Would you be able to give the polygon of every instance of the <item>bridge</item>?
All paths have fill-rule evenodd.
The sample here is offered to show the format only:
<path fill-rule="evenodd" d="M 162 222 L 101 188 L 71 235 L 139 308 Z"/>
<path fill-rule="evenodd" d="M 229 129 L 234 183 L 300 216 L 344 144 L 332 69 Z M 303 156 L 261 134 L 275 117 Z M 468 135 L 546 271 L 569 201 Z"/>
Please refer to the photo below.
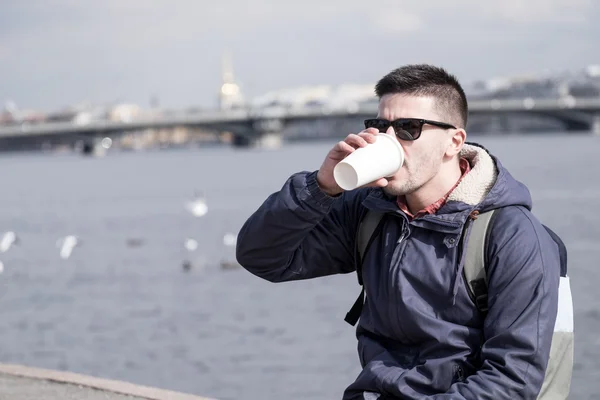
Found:
<path fill-rule="evenodd" d="M 233 139 L 231 143 L 235 146 L 246 147 L 265 140 L 281 140 L 281 131 L 288 124 L 300 121 L 316 121 L 326 119 L 363 118 L 374 117 L 377 113 L 377 103 L 373 101 L 350 105 L 344 108 L 330 109 L 325 107 L 309 106 L 298 108 L 271 107 L 256 109 L 238 109 L 174 114 L 163 117 L 155 117 L 139 119 L 128 122 L 102 121 L 94 121 L 87 123 L 65 122 L 53 122 L 0 126 L 0 150 L 10 142 L 35 142 L 72 143 L 83 140 L 92 149 L 100 144 L 101 139 L 105 137 L 115 137 L 128 133 L 154 129 L 174 128 L 178 127 L 197 128 L 217 133 L 222 132 L 231 132 Z M 559 99 L 508 99 L 472 100 L 469 104 L 469 115 L 470 121 L 479 117 L 487 117 L 522 114 L 549 117 L 562 122 L 568 131 L 588 131 L 600 135 L 600 98 L 582 98 L 566 97 Z"/>

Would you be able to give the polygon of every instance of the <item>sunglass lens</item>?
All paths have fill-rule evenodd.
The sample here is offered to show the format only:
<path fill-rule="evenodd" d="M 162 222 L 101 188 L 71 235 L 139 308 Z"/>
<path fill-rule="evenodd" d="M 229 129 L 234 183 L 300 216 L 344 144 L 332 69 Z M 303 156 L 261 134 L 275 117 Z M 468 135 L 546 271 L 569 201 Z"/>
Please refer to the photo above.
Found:
<path fill-rule="evenodd" d="M 381 132 L 385 132 L 389 126 L 389 122 L 385 120 L 379 119 L 368 119 L 370 120 L 365 120 L 365 129 L 371 128 L 375 128 Z"/>
<path fill-rule="evenodd" d="M 394 129 L 398 138 L 402 140 L 416 140 L 420 136 L 421 128 L 421 123 L 418 121 L 399 121 L 394 124 Z"/>

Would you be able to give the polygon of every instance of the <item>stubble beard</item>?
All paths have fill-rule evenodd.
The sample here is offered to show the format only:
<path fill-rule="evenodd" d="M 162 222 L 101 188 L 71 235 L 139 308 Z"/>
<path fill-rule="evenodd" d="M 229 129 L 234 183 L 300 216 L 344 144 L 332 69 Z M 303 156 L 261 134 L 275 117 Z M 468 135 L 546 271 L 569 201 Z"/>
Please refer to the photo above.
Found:
<path fill-rule="evenodd" d="M 420 160 L 414 169 L 411 167 L 415 164 L 405 165 L 406 173 L 400 181 L 395 179 L 389 182 L 387 186 L 383 188 L 384 192 L 390 196 L 404 196 L 412 194 L 421 188 L 432 179 L 433 179 L 440 169 L 441 161 L 438 162 L 437 159 L 433 157 L 427 160 Z M 428 171 L 432 173 L 429 177 L 428 175 Z"/>
<path fill-rule="evenodd" d="M 385 193 L 390 196 L 403 196 L 411 193 L 417 190 L 419 186 L 415 181 L 413 172 L 409 165 L 405 164 L 406 172 L 402 178 L 396 178 L 388 182 L 387 186 L 383 188 Z"/>
<path fill-rule="evenodd" d="M 410 179 L 404 181 L 400 181 L 394 180 L 389 182 L 387 186 L 383 188 L 385 193 L 390 196 L 402 196 L 413 193 L 414 191 L 418 190 L 419 186 L 414 182 Z"/>

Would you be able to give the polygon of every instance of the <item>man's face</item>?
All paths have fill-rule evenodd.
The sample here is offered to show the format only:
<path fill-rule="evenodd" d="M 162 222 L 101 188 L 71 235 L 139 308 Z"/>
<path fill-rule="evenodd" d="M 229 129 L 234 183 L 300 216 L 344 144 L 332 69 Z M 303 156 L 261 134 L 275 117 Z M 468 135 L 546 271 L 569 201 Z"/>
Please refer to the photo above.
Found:
<path fill-rule="evenodd" d="M 389 184 L 383 189 L 389 194 L 395 196 L 413 193 L 431 180 L 439 173 L 446 150 L 450 143 L 448 130 L 430 125 L 424 124 L 421 135 L 416 141 L 399 140 L 391 126 L 385 133 L 395 136 L 405 152 L 405 159 L 402 167 L 393 177 L 388 178 Z M 414 96 L 399 94 L 387 94 L 380 99 L 378 111 L 378 117 L 391 121 L 402 118 L 416 118 L 448 123 L 436 110 L 433 98 L 429 97 Z"/>

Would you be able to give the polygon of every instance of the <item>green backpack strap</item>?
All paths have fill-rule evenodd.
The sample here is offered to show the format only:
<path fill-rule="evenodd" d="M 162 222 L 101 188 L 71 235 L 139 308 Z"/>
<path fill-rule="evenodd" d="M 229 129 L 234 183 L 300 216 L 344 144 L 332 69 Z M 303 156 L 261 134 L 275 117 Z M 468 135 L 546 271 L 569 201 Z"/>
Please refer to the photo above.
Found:
<path fill-rule="evenodd" d="M 487 279 L 485 266 L 486 262 L 486 256 L 485 254 L 488 232 L 495 209 L 478 214 L 475 218 L 471 219 L 471 226 L 464 229 L 463 236 L 468 234 L 468 238 L 462 238 L 467 240 L 465 251 L 465 256 L 463 272 L 469 294 L 480 312 L 484 314 L 488 311 L 487 298 Z"/>
<path fill-rule="evenodd" d="M 383 217 L 384 213 L 367 210 L 366 214 L 360 222 L 357 233 L 356 240 L 359 258 L 356 263 L 356 270 L 359 284 L 362 286 L 361 292 L 349 312 L 346 314 L 345 321 L 354 326 L 360 317 L 364 301 L 365 292 L 362 279 L 362 265 L 364 256 Z"/>

